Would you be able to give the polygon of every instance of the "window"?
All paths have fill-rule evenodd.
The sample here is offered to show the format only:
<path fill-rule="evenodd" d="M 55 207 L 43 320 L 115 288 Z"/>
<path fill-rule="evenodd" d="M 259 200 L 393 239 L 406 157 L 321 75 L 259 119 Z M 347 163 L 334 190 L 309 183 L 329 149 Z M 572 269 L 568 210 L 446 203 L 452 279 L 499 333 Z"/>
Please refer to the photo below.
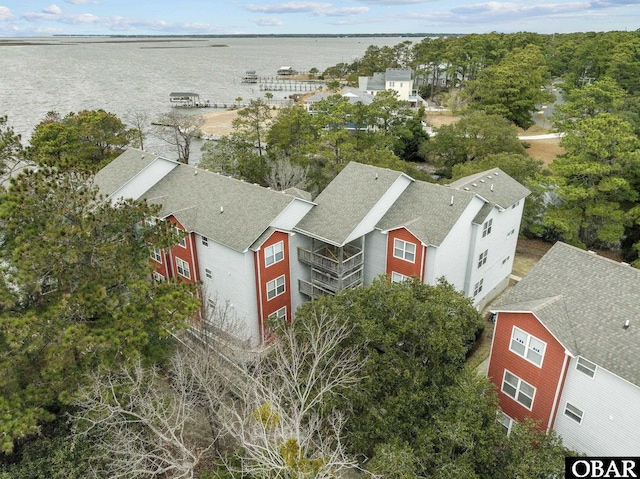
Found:
<path fill-rule="evenodd" d="M 500 412 L 499 410 L 497 419 L 503 428 L 505 435 L 509 435 L 511 431 L 512 426 L 514 422 L 513 419 L 512 419 L 501 411 Z"/>
<path fill-rule="evenodd" d="M 151 258 L 157 262 L 160 263 L 162 263 L 162 253 L 161 249 L 154 247 L 152 250 L 151 254 Z"/>
<path fill-rule="evenodd" d="M 185 232 L 178 227 L 176 226 L 174 227 L 177 234 L 181 236 L 181 240 L 178 243 L 179 246 L 186 248 L 186 236 L 184 236 Z"/>
<path fill-rule="evenodd" d="M 515 209 L 520 203 L 520 201 L 517 201 L 516 203 L 512 205 L 512 209 Z"/>
<path fill-rule="evenodd" d="M 280 261 L 284 259 L 283 241 L 281 241 L 265 248 L 265 265 L 269 266 Z"/>
<path fill-rule="evenodd" d="M 209 279 L 211 279 L 213 278 L 212 274 L 212 270 L 208 269 L 205 269 L 205 277 Z"/>
<path fill-rule="evenodd" d="M 393 256 L 411 262 L 415 262 L 415 254 L 416 244 L 412 243 L 399 239 L 394 239 L 394 251 Z"/>
<path fill-rule="evenodd" d="M 511 256 L 507 256 L 504 260 L 503 258 L 502 264 L 504 265 L 508 260 L 509 262 L 510 257 Z"/>
<path fill-rule="evenodd" d="M 583 418 L 583 416 L 584 412 L 575 406 L 567 402 L 565 406 L 564 415 L 576 421 L 580 425 Z"/>
<path fill-rule="evenodd" d="M 190 279 L 190 271 L 189 264 L 185 261 L 179 258 L 176 258 L 176 262 L 177 270 L 178 274 L 188 279 Z"/>
<path fill-rule="evenodd" d="M 541 367 L 546 347 L 546 343 L 540 340 L 520 329 L 514 326 L 513 328 L 510 346 L 510 350 L 531 362 L 539 367 Z"/>
<path fill-rule="evenodd" d="M 396 272 L 392 272 L 391 277 L 391 281 L 395 283 L 400 283 L 404 281 L 409 279 L 410 278 L 406 276 Z"/>
<path fill-rule="evenodd" d="M 283 275 L 274 280 L 267 282 L 267 299 L 270 300 L 279 295 L 285 292 L 285 276 Z"/>
<path fill-rule="evenodd" d="M 270 321 L 286 320 L 286 306 L 285 306 L 273 313 L 268 316 L 268 320 Z"/>
<path fill-rule="evenodd" d="M 209 246 L 208 239 L 207 237 L 203 236 L 202 235 L 201 240 L 202 245 L 207 247 Z"/>
<path fill-rule="evenodd" d="M 597 365 L 587 360 L 582 357 L 579 357 L 576 363 L 576 369 L 581 372 L 592 378 L 595 376 Z"/>
<path fill-rule="evenodd" d="M 390 81 L 389 84 L 390 87 L 395 87 L 395 83 L 394 81 Z"/>
<path fill-rule="evenodd" d="M 474 289 L 473 297 L 477 296 L 482 290 L 483 288 L 483 279 L 481 279 L 475 284 Z"/>
<path fill-rule="evenodd" d="M 153 274 L 153 278 L 156 282 L 160 282 L 164 281 L 165 277 L 161 274 L 158 272 L 154 271 Z"/>
<path fill-rule="evenodd" d="M 502 391 L 509 396 L 528 409 L 531 410 L 535 393 L 535 388 L 511 373 L 509 371 L 505 370 L 502 386 Z"/>
<path fill-rule="evenodd" d="M 480 254 L 479 257 L 478 261 L 478 265 L 477 267 L 479 268 L 484 265 L 487 261 L 488 250 L 486 250 Z"/>
<path fill-rule="evenodd" d="M 507 239 L 514 235 L 515 233 L 515 229 L 510 230 L 507 234 Z"/>
<path fill-rule="evenodd" d="M 483 224 L 483 228 L 482 237 L 484 237 L 490 234 L 492 229 L 492 219 L 490 219 Z"/>

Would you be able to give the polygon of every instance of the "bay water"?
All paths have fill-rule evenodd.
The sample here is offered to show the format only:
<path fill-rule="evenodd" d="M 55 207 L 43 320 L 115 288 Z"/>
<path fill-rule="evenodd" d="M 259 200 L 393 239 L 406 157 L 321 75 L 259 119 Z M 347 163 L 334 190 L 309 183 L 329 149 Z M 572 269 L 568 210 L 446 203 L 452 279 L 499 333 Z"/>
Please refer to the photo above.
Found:
<path fill-rule="evenodd" d="M 153 38 L 106 37 L 47 37 L 43 38 L 0 39 L 0 115 L 7 115 L 11 126 L 27 142 L 36 126 L 49 111 L 56 111 L 62 115 L 87 109 L 104 109 L 125 121 L 136 113 L 144 112 L 151 121 L 171 109 L 169 94 L 174 91 L 199 93 L 201 101 L 231 102 L 240 96 L 245 101 L 264 96 L 258 85 L 242 83 L 241 78 L 249 68 L 262 76 L 275 76 L 280 66 L 290 66 L 298 71 L 323 70 L 340 62 L 349 63 L 362 56 L 369 45 L 392 46 L 408 39 L 401 37 L 330 37 L 190 38 L 163 37 Z M 150 136 L 145 147 L 153 152 L 172 158 L 176 157 L 174 149 L 160 140 Z M 291 92 L 273 92 L 275 100 L 285 98 Z M 214 109 L 195 109 L 189 113 L 209 113 Z M 415 43 L 422 39 L 411 39 Z"/>

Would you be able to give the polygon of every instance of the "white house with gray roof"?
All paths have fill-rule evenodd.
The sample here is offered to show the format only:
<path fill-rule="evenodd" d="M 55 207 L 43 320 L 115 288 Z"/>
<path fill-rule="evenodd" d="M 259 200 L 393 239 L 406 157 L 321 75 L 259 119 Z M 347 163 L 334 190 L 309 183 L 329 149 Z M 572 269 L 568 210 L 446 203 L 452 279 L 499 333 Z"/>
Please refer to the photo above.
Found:
<path fill-rule="evenodd" d="M 389 68 L 384 72 L 375 72 L 372 77 L 360 76 L 358 85 L 359 89 L 373 96 L 383 91 L 392 90 L 396 92 L 400 100 L 407 101 L 413 106 L 420 106 L 423 100 L 418 97 L 413 70 L 409 68 Z"/>
<path fill-rule="evenodd" d="M 201 285 L 206 297 L 226 301 L 245 322 L 245 339 L 253 346 L 263 343 L 268 336 L 268 322 L 280 319 L 290 320 L 297 307 L 305 301 L 346 288 L 367 285 L 383 273 L 396 282 L 417 275 L 424 283 L 434 284 L 442 276 L 472 299 L 479 309 L 506 287 L 511 271 L 524 199 L 529 191 L 497 168 L 444 186 L 415 180 L 402 172 L 350 162 L 314 201 L 301 190 L 275 191 L 133 149 L 129 149 L 96 175 L 96 183 L 107 199 L 113 201 L 122 198 L 142 199 L 160 206 L 159 216 L 188 234 L 181 243 L 165 251 L 152 250 L 155 279 L 178 277 Z"/>
<path fill-rule="evenodd" d="M 568 448 L 590 456 L 637 456 L 640 452 L 640 270 L 632 267 L 562 243 L 556 243 L 519 283 L 494 308 L 497 315 L 488 375 L 498 388 L 505 428 L 510 428 L 512 421 L 522 421 L 526 416 L 537 420 L 542 428 L 556 430 Z"/>

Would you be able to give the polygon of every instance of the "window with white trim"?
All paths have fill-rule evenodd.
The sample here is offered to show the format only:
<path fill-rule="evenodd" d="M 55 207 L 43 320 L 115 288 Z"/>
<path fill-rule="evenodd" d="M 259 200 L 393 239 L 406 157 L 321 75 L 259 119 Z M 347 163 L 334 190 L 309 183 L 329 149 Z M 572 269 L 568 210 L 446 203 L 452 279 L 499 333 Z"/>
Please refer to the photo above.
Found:
<path fill-rule="evenodd" d="M 510 255 L 508 256 L 502 260 L 502 264 L 504 265 L 508 260 L 509 262 L 510 256 Z"/>
<path fill-rule="evenodd" d="M 505 369 L 501 390 L 504 393 L 531 411 L 536 389 L 532 386 Z"/>
<path fill-rule="evenodd" d="M 205 268 L 205 277 L 209 279 L 213 279 L 212 270 Z"/>
<path fill-rule="evenodd" d="M 177 244 L 180 246 L 184 248 L 186 248 L 186 238 L 184 230 L 181 230 L 178 226 L 174 226 L 174 228 L 177 234 L 183 237 L 181 239 Z"/>
<path fill-rule="evenodd" d="M 391 275 L 391 281 L 395 283 L 400 283 L 409 279 L 409 277 L 396 272 L 392 272 Z"/>
<path fill-rule="evenodd" d="M 269 266 L 280 261 L 284 259 L 284 241 L 279 241 L 281 242 L 276 243 L 265 248 L 265 265 Z"/>
<path fill-rule="evenodd" d="M 268 282 L 267 283 L 267 299 L 270 300 L 281 294 L 285 293 L 285 276 L 283 275 L 273 280 Z"/>
<path fill-rule="evenodd" d="M 507 239 L 514 235 L 515 233 L 515 229 L 513 229 L 508 232 L 506 238 L 507 236 Z"/>
<path fill-rule="evenodd" d="M 564 415 L 574 420 L 579 424 L 581 424 L 583 418 L 584 412 L 580 409 L 573 405 L 567 402 L 564 411 Z"/>
<path fill-rule="evenodd" d="M 515 421 L 508 416 L 503 412 L 499 411 L 497 415 L 497 419 L 500 424 L 503 428 L 505 435 L 509 435 L 511 431 L 511 429 Z"/>
<path fill-rule="evenodd" d="M 483 224 L 483 228 L 482 237 L 484 237 L 490 234 L 492 229 L 492 219 L 490 219 Z"/>
<path fill-rule="evenodd" d="M 393 256 L 404 260 L 413 263 L 415 262 L 415 258 L 416 244 L 412 243 L 396 238 L 394 241 L 394 251 Z"/>
<path fill-rule="evenodd" d="M 587 360 L 582 357 L 578 357 L 576 364 L 576 369 L 584 374 L 592 378 L 594 377 L 597 368 L 596 364 L 591 362 Z"/>
<path fill-rule="evenodd" d="M 178 274 L 188 279 L 190 279 L 190 272 L 189 263 L 179 258 L 176 258 L 176 265 Z"/>
<path fill-rule="evenodd" d="M 154 247 L 153 248 L 151 254 L 151 258 L 157 262 L 160 263 L 162 263 L 162 251 L 160 248 Z"/>
<path fill-rule="evenodd" d="M 524 331 L 514 326 L 512 331 L 512 335 L 509 349 L 520 356 L 539 367 L 541 367 L 546 347 L 546 343 Z"/>
<path fill-rule="evenodd" d="M 483 266 L 487 262 L 488 250 L 486 250 L 480 254 L 478 259 L 478 263 L 477 267 L 479 268 Z"/>
<path fill-rule="evenodd" d="M 286 306 L 279 309 L 275 312 L 271 314 L 268 316 L 268 320 L 271 322 L 273 321 L 286 320 L 286 313 L 287 309 Z"/>
<path fill-rule="evenodd" d="M 202 245 L 207 247 L 209 246 L 208 237 L 203 236 L 202 235 L 201 240 Z"/>
<path fill-rule="evenodd" d="M 165 278 L 163 275 L 156 271 L 153 272 L 153 277 L 156 282 L 161 282 L 165 280 Z"/>
<path fill-rule="evenodd" d="M 476 296 L 482 291 L 483 287 L 483 279 L 482 277 L 474 286 L 474 290 L 473 294 L 474 298 Z"/>

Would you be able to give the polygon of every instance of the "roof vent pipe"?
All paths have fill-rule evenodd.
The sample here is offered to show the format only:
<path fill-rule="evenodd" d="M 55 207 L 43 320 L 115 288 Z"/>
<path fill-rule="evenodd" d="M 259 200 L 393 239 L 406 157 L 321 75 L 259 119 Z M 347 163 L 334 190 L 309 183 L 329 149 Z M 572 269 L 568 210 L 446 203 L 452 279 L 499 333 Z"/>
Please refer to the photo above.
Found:
<path fill-rule="evenodd" d="M 628 329 L 630 324 L 630 320 L 628 319 L 627 319 L 624 324 L 623 329 Z"/>
<path fill-rule="evenodd" d="M 454 202 L 454 196 L 452 195 L 450 199 L 450 206 L 453 206 Z"/>
<path fill-rule="evenodd" d="M 495 185 L 491 184 L 491 188 L 490 188 L 493 193 L 494 190 L 494 186 Z"/>
<path fill-rule="evenodd" d="M 224 213 L 224 208 L 222 205 L 220 208 L 220 213 Z"/>

